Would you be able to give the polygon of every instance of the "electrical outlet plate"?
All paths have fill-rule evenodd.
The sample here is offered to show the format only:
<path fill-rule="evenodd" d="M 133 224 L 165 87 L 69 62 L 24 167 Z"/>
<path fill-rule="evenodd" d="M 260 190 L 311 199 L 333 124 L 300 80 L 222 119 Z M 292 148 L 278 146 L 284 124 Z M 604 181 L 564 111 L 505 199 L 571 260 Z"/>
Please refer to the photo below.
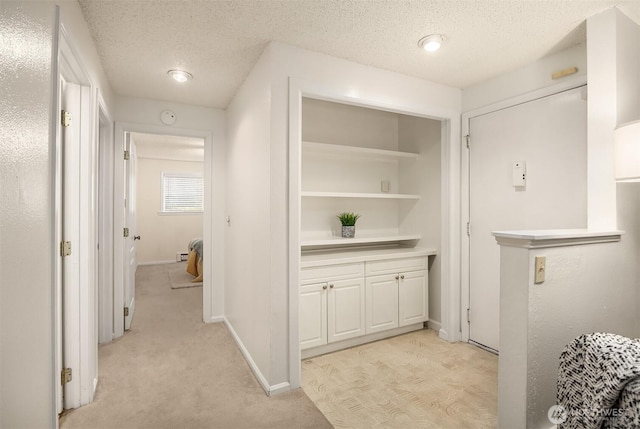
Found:
<path fill-rule="evenodd" d="M 535 256 L 535 278 L 534 283 L 537 284 L 543 283 L 545 281 L 546 267 L 546 256 Z"/>

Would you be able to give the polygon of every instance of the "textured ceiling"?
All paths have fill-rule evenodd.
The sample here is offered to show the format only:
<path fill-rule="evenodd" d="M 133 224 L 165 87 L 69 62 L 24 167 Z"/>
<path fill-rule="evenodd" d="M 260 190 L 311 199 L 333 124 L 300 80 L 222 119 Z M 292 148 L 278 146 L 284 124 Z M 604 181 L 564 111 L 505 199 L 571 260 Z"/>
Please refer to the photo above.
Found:
<path fill-rule="evenodd" d="M 584 41 L 585 35 L 584 19 L 614 5 L 636 22 L 640 22 L 640 0 L 279 0 L 236 0 L 232 1 L 168 0 L 78 0 L 96 43 L 105 71 L 114 91 L 120 95 L 172 101 L 225 109 L 269 41 L 277 41 L 356 62 L 456 87 L 463 88 L 519 67 Z M 446 36 L 445 46 L 435 54 L 428 54 L 416 47 L 419 38 L 432 33 L 440 33 Z M 178 86 L 165 73 L 173 68 L 181 68 L 193 73 L 194 80 Z"/>

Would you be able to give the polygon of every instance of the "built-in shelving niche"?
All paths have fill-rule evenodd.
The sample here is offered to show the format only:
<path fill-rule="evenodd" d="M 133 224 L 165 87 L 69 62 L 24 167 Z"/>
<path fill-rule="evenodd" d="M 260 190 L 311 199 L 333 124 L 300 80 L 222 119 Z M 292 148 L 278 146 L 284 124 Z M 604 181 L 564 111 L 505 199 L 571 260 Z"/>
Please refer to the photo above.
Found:
<path fill-rule="evenodd" d="M 301 238 L 302 250 L 309 249 L 397 243 L 406 246 L 424 246 L 438 249 L 440 242 L 440 121 L 308 98 L 303 98 L 302 133 Z M 357 222 L 355 239 L 340 238 L 340 225 L 335 215 L 343 211 L 357 212 L 363 217 Z"/>

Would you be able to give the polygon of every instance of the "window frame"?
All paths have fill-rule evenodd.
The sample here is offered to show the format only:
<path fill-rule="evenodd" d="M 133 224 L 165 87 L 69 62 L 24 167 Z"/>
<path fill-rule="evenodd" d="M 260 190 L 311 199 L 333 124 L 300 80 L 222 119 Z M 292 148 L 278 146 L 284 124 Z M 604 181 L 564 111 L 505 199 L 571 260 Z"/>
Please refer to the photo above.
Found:
<path fill-rule="evenodd" d="M 196 215 L 204 213 L 204 177 L 202 173 L 194 172 L 165 172 L 161 172 L 160 195 L 161 193 L 159 215 Z M 166 180 L 171 178 L 180 179 L 200 179 L 202 186 L 201 201 L 200 201 L 202 207 L 197 210 L 167 210 L 167 200 L 168 192 Z M 190 206 L 195 208 L 195 205 Z"/>

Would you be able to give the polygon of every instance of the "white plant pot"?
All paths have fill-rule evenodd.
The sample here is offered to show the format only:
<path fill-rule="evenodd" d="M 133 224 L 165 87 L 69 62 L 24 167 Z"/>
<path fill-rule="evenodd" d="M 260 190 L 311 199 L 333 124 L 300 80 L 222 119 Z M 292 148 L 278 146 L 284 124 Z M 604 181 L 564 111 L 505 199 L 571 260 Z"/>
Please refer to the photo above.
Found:
<path fill-rule="evenodd" d="M 345 238 L 354 238 L 355 234 L 355 226 L 342 226 L 342 237 Z"/>

